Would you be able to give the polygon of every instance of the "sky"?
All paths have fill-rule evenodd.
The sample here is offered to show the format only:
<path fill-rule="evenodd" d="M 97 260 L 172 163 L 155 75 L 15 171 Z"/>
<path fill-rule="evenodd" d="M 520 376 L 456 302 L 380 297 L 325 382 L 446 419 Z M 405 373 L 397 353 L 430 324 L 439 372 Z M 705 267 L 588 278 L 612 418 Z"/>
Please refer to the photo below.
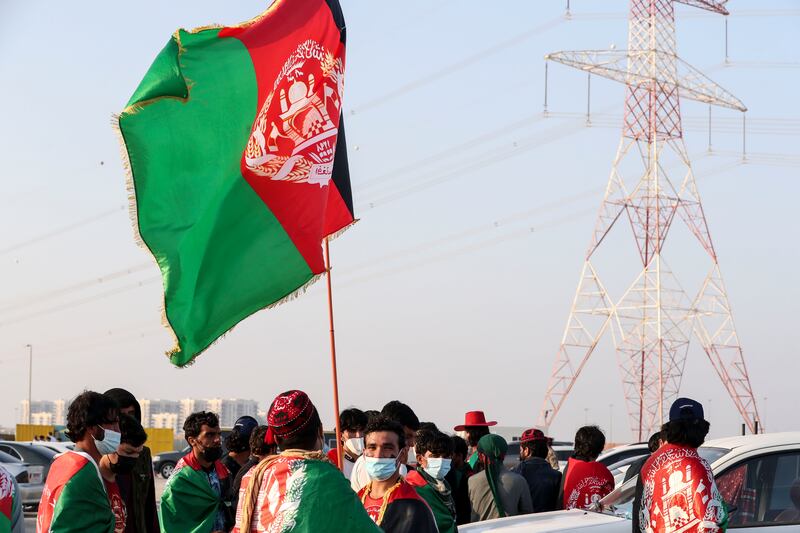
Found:
<path fill-rule="evenodd" d="M 624 88 L 611 80 L 592 79 L 588 127 L 586 74 L 552 62 L 548 68 L 548 117 L 543 116 L 545 53 L 561 50 L 625 48 L 627 1 L 572 0 L 567 18 L 563 0 L 485 2 L 474 0 L 388 2 L 341 0 L 348 26 L 345 116 L 357 225 L 331 244 L 341 408 L 377 409 L 393 398 L 409 403 L 419 416 L 448 430 L 475 408 L 505 426 L 532 426 L 536 421 L 620 135 Z M 0 426 L 16 423 L 28 385 L 28 344 L 33 345 L 33 399 L 71 398 L 84 389 L 127 388 L 141 398 L 253 397 L 266 407 L 278 392 L 296 387 L 308 392 L 330 428 L 333 412 L 325 284 L 317 283 L 297 300 L 246 319 L 187 368 L 173 369 L 164 355 L 171 338 L 160 325 L 161 288 L 155 263 L 133 240 L 119 148 L 111 123 L 175 28 L 243 22 L 264 10 L 268 1 L 141 0 L 133 10 L 115 2 L 27 2 L 13 0 L 0 3 L 0 302 Z M 797 430 L 796 387 L 798 371 L 796 278 L 798 223 L 800 106 L 798 98 L 800 2 L 787 0 L 731 0 L 726 64 L 724 18 L 677 4 L 678 54 L 747 104 L 746 162 L 742 161 L 741 114 L 716 107 L 712 112 L 709 146 L 708 106 L 682 100 L 685 136 L 763 422 L 769 431 Z M 612 441 L 632 440 L 619 371 L 610 336 L 603 338 L 550 429 L 557 439 L 570 438 L 584 422 L 600 424 Z M 742 420 L 697 342 L 691 345 L 680 393 L 704 402 L 714 437 L 739 433 Z M 668 240 L 663 253 L 692 295 L 710 264 L 683 228 Z M 628 283 L 636 249 L 629 229 L 621 226 L 605 246 L 604 278 L 617 297 Z"/>

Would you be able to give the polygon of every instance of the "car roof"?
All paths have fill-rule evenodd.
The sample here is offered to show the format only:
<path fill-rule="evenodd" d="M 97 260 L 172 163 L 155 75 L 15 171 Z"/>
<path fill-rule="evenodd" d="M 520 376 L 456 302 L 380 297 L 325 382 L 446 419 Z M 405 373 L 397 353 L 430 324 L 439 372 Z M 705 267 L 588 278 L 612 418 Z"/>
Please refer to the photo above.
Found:
<path fill-rule="evenodd" d="M 750 435 L 726 437 L 709 440 L 704 443 L 702 447 L 713 447 L 731 449 L 736 449 L 741 452 L 775 446 L 794 444 L 800 444 L 800 432 L 783 432 L 779 433 L 767 433 L 755 435 Z"/>

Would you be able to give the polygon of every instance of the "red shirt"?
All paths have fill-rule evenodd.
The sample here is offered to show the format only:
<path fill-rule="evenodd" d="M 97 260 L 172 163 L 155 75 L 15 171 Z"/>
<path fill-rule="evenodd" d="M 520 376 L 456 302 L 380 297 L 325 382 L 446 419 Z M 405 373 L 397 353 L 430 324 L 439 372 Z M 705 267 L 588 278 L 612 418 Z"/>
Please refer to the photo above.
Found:
<path fill-rule="evenodd" d="M 614 488 L 614 478 L 606 466 L 595 461 L 589 462 L 570 457 L 568 463 L 563 492 L 563 503 L 564 509 L 580 508 L 585 509 L 611 492 Z"/>
<path fill-rule="evenodd" d="M 381 507 L 383 503 L 383 498 L 373 498 L 367 495 L 364 501 L 364 505 L 365 509 L 372 520 L 377 523 L 378 518 Z"/>
<path fill-rule="evenodd" d="M 121 492 L 117 483 L 108 481 L 103 479 L 111 508 L 115 518 L 115 524 L 114 533 L 124 533 L 126 528 L 127 512 L 125 504 L 121 496 Z"/>

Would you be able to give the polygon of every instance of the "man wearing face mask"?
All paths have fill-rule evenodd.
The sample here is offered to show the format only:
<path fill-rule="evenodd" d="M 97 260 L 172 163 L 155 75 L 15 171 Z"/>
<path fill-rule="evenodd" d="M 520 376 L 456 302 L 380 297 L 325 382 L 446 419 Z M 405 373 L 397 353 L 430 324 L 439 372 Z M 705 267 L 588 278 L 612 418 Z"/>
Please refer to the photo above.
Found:
<path fill-rule="evenodd" d="M 339 417 L 339 421 L 341 432 L 341 443 L 343 448 L 342 463 L 342 471 L 345 477 L 349 480 L 353 470 L 354 464 L 363 452 L 364 444 L 363 431 L 367 424 L 367 417 L 364 412 L 356 408 L 349 408 L 342 411 Z M 328 452 L 328 458 L 333 464 L 337 464 L 338 460 L 338 449 L 333 449 Z"/>
<path fill-rule="evenodd" d="M 414 448 L 416 431 L 420 429 L 420 421 L 412 409 L 407 405 L 399 401 L 395 400 L 387 403 L 381 411 L 381 416 L 399 423 L 403 429 L 404 437 L 407 447 L 401 450 L 401 454 L 399 458 L 400 465 L 400 476 L 406 476 L 409 467 L 413 467 L 416 463 L 416 454 Z M 352 490 L 359 492 L 370 480 L 365 468 L 363 455 L 355 463 L 350 477 Z"/>
<path fill-rule="evenodd" d="M 122 472 L 116 473 L 116 482 L 118 486 L 128 514 L 125 533 L 155 533 L 160 531 L 156 506 L 154 475 L 151 452 L 147 446 L 143 446 L 133 469 L 129 473 Z M 142 421 L 140 404 L 132 393 L 122 388 L 113 388 L 103 393 L 116 402 L 120 415 L 125 414 L 133 418 L 141 425 Z"/>
<path fill-rule="evenodd" d="M 103 425 L 116 424 L 118 415 L 116 405 L 110 398 L 93 391 L 84 391 L 71 402 L 67 415 L 67 430 L 69 437 L 75 444 L 75 449 L 57 456 L 52 464 L 42 494 L 37 515 L 37 533 L 54 531 L 73 533 L 93 532 L 104 533 L 115 533 L 115 518 L 100 473 L 98 464 L 103 454 L 115 452 L 119 442 L 119 434 L 112 430 L 103 430 Z"/>
<path fill-rule="evenodd" d="M 321 420 L 314 405 L 303 391 L 291 390 L 280 394 L 273 401 L 267 414 L 268 427 L 265 437 L 268 445 L 278 444 L 281 454 L 268 456 L 250 469 L 242 480 L 234 533 L 255 533 L 267 531 L 279 531 L 283 533 L 378 533 L 377 529 L 366 513 L 341 473 L 327 458 L 323 450 L 323 433 Z"/>
<path fill-rule="evenodd" d="M 433 512 L 439 532 L 444 533 L 457 533 L 456 518 L 456 508 L 450 485 L 445 478 L 451 467 L 451 458 L 453 451 L 453 442 L 450 437 L 434 429 L 417 431 L 415 445 L 417 457 L 417 467 L 407 475 L 406 479 L 415 489 L 420 496 L 426 501 Z"/>
<path fill-rule="evenodd" d="M 130 511 L 124 499 L 118 482 L 121 476 L 130 474 L 136 466 L 144 444 L 147 439 L 147 434 L 136 419 L 125 414 L 120 414 L 118 426 L 120 437 L 120 443 L 115 452 L 103 455 L 99 464 L 100 470 L 106 489 L 111 507 L 115 517 L 115 533 L 123 533 L 130 531 L 129 527 L 131 520 Z M 113 430 L 104 424 L 108 441 L 108 433 Z"/>
<path fill-rule="evenodd" d="M 179 460 L 165 486 L 160 505 L 161 532 L 166 533 L 200 531 L 220 532 L 229 531 L 232 519 L 223 497 L 229 494 L 230 475 L 220 460 L 222 455 L 221 432 L 217 415 L 210 412 L 201 411 L 188 416 L 183 426 L 185 438 L 191 447 L 191 451 Z"/>
<path fill-rule="evenodd" d="M 411 485 L 400 474 L 400 460 L 407 451 L 404 428 L 397 422 L 383 416 L 370 421 L 365 431 L 365 440 L 364 463 L 370 479 L 369 483 L 359 492 L 359 496 L 368 514 L 385 533 L 437 533 L 437 525 L 433 514 L 427 504 Z"/>

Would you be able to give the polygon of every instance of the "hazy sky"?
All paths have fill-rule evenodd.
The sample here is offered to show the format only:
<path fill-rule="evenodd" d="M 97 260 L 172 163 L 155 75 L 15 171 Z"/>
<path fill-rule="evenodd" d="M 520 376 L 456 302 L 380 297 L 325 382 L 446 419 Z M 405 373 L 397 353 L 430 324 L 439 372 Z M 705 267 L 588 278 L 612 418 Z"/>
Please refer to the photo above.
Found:
<path fill-rule="evenodd" d="M 595 77 L 592 84 L 592 128 L 585 127 L 586 75 L 557 64 L 550 65 L 549 118 L 542 119 L 544 54 L 556 50 L 625 47 L 627 1 L 572 0 L 572 19 L 564 18 L 564 1 L 410 1 L 341 0 L 347 21 L 348 52 L 345 104 L 352 181 L 359 224 L 332 244 L 341 405 L 377 410 L 391 398 L 408 402 L 421 417 L 449 430 L 470 409 L 482 409 L 503 425 L 528 426 L 536 421 L 620 133 L 624 87 Z M 164 355 L 171 338 L 160 326 L 160 286 L 157 267 L 133 241 L 117 140 L 111 128 L 111 114 L 121 110 L 155 56 L 176 28 L 245 21 L 265 9 L 264 0 L 214 1 L 66 2 L 0 2 L 0 393 L 0 425 L 17 422 L 19 401 L 27 396 L 27 343 L 34 345 L 33 399 L 70 398 L 85 388 L 101 390 L 117 386 L 149 398 L 244 397 L 267 404 L 280 391 L 296 387 L 308 391 L 329 427 L 333 419 L 324 282 L 316 285 L 298 300 L 247 319 L 185 370 L 173 369 Z M 800 1 L 734 0 L 729 3 L 729 65 L 724 66 L 724 19 L 678 4 L 678 53 L 748 105 L 748 164 L 741 164 L 741 114 L 715 108 L 712 123 L 713 153 L 708 154 L 708 106 L 682 101 L 685 135 L 765 425 L 770 430 L 797 429 L 797 263 L 800 108 L 798 102 Z M 553 426 L 555 437 L 568 438 L 585 419 L 600 424 L 616 440 L 630 439 L 621 383 L 610 338 L 603 340 Z M 692 345 L 681 392 L 705 402 L 714 436 L 738 432 L 739 416 L 701 349 Z M 663 253 L 692 295 L 709 264 L 684 228 L 671 234 Z M 616 297 L 628 282 L 635 249 L 628 227 L 620 226 L 605 250 L 605 275 Z"/>

